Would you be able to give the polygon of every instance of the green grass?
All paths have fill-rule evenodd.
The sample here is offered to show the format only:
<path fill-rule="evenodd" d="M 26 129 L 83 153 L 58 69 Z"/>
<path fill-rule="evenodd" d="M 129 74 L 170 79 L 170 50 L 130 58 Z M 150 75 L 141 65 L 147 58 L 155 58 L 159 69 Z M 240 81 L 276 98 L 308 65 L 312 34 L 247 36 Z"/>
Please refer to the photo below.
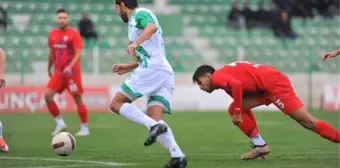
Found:
<path fill-rule="evenodd" d="M 231 123 L 228 114 L 219 112 L 193 113 L 175 113 L 165 119 L 172 128 L 178 142 L 186 154 L 189 162 L 188 167 L 193 168 L 302 168 L 339 168 L 339 145 L 330 142 L 321 138 L 312 132 L 305 130 L 288 117 L 279 112 L 267 113 L 255 113 L 261 130 L 262 135 L 271 146 L 271 154 L 268 160 L 240 161 L 240 155 L 250 150 L 248 139 Z M 0 154 L 0 168 L 39 167 L 110 167 L 96 163 L 66 162 L 66 160 L 83 160 L 113 162 L 135 163 L 137 168 L 161 168 L 168 160 L 170 155 L 158 143 L 150 147 L 144 147 L 143 143 L 148 131 L 142 126 L 132 123 L 117 115 L 106 113 L 91 113 L 90 122 L 91 135 L 87 137 L 77 137 L 77 149 L 70 157 L 62 157 L 56 156 L 51 148 L 51 132 L 56 124 L 48 114 L 1 114 L 0 118 L 4 125 L 4 135 L 10 147 L 10 154 Z M 339 129 L 339 113 L 333 113 L 319 112 L 314 115 L 331 123 Z M 72 134 L 79 130 L 79 122 L 76 113 L 63 115 Z M 60 161 L 46 160 L 42 159 L 57 159 Z"/>

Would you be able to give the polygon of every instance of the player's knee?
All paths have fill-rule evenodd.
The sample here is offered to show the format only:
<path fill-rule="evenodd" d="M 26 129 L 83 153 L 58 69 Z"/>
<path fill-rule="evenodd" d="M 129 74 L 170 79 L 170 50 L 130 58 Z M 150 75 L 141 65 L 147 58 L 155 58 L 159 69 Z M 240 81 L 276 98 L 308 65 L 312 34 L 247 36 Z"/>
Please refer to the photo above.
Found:
<path fill-rule="evenodd" d="M 112 101 L 109 107 L 112 113 L 113 112 L 119 114 L 120 107 L 122 106 L 122 103 L 113 101 L 113 103 Z"/>
<path fill-rule="evenodd" d="M 46 102 L 50 102 L 53 101 L 54 93 L 50 91 L 46 91 L 44 94 L 44 99 L 45 97 Z"/>
<path fill-rule="evenodd" d="M 231 103 L 228 109 L 228 112 L 231 117 L 234 113 L 234 111 L 233 111 L 235 104 L 233 103 L 235 102 Z"/>

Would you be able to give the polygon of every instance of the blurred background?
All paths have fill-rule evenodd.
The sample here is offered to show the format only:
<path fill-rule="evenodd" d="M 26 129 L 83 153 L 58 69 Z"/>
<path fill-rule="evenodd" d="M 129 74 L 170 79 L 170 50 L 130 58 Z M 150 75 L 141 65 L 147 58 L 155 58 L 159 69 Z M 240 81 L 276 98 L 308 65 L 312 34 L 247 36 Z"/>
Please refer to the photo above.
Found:
<path fill-rule="evenodd" d="M 212 106 L 219 95 L 215 95 L 210 103 L 192 100 L 195 96 L 188 98 L 187 94 L 203 96 L 191 83 L 191 76 L 195 68 L 201 64 L 211 64 L 218 67 L 231 62 L 244 60 L 273 65 L 289 75 L 297 93 L 308 106 L 315 109 L 326 108 L 333 110 L 339 109 L 340 100 L 339 77 L 340 59 L 335 59 L 321 62 L 320 58 L 323 53 L 340 47 L 339 6 L 339 0 L 174 0 L 139 0 L 140 6 L 148 8 L 155 12 L 162 26 L 166 43 L 167 58 L 176 72 L 176 82 L 178 90 L 175 94 L 174 106 L 180 109 L 198 109 L 202 108 L 213 109 L 225 108 L 225 106 Z M 6 78 L 8 86 L 44 86 L 48 80 L 47 71 L 47 59 L 48 55 L 47 42 L 48 31 L 55 26 L 55 13 L 58 8 L 64 8 L 70 13 L 71 25 L 81 32 L 85 46 L 82 59 L 83 82 L 87 86 L 110 86 L 109 90 L 119 87 L 120 83 L 124 81 L 125 76 L 118 76 L 111 73 L 111 64 L 128 62 L 133 59 L 126 54 L 127 40 L 127 27 L 115 13 L 114 0 L 0 0 L 0 45 L 7 52 L 8 62 Z"/>

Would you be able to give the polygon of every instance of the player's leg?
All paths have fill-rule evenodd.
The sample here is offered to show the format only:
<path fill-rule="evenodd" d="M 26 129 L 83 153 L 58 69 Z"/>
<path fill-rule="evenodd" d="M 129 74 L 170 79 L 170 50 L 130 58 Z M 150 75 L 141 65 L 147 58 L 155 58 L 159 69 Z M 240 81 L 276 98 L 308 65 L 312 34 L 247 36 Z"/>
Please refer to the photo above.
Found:
<path fill-rule="evenodd" d="M 3 132 L 3 126 L 1 120 L 0 123 L 0 152 L 8 152 L 9 150 L 8 146 L 3 138 L 3 134 L 2 136 Z"/>
<path fill-rule="evenodd" d="M 279 108 L 286 114 L 290 116 L 305 128 L 313 131 L 317 133 L 324 138 L 336 143 L 339 143 L 339 130 L 334 127 L 328 123 L 322 120 L 320 120 L 312 116 L 303 106 L 303 104 L 300 99 L 296 96 L 289 80 L 285 75 L 283 75 L 277 84 L 273 89 L 272 94 L 274 95 L 274 99 L 273 103 Z"/>
<path fill-rule="evenodd" d="M 172 130 L 166 122 L 162 119 L 163 113 L 171 113 L 171 102 L 173 90 L 173 86 L 166 86 L 152 93 L 149 98 L 147 106 L 148 106 L 147 110 L 147 114 L 152 118 L 162 124 L 166 125 L 167 127 L 167 132 L 163 134 L 159 135 L 157 139 L 163 147 L 169 151 L 171 158 L 169 162 L 164 166 L 165 168 L 180 167 L 184 168 L 187 164 L 187 162 L 184 154 L 179 146 L 176 141 Z M 164 79 L 165 77 L 167 75 L 164 75 Z"/>
<path fill-rule="evenodd" d="M 152 81 L 152 79 L 148 79 L 153 76 L 147 74 L 143 74 L 143 72 L 138 73 L 132 73 L 131 77 L 128 78 L 122 85 L 120 89 L 116 94 L 111 102 L 110 107 L 111 111 L 120 115 L 136 123 L 146 126 L 149 130 L 150 128 L 149 137 L 156 137 L 165 132 L 167 128 L 165 125 L 157 123 L 157 122 L 144 113 L 139 109 L 135 106 L 130 103 L 143 96 L 143 94 L 148 94 L 150 90 L 147 85 L 144 85 L 145 81 Z"/>
<path fill-rule="evenodd" d="M 241 156 L 241 159 L 247 160 L 251 160 L 255 159 L 259 157 L 266 159 L 266 156 L 269 152 L 269 147 L 265 141 L 260 134 L 257 125 L 253 112 L 250 110 L 253 108 L 261 105 L 268 104 L 266 99 L 263 99 L 264 96 L 260 96 L 256 97 L 248 97 L 243 99 L 243 108 L 244 110 L 241 115 L 242 119 L 242 122 L 238 125 L 237 125 L 242 132 L 251 139 L 251 143 L 253 144 L 253 150 Z M 234 113 L 234 111 L 232 111 L 234 104 L 235 103 L 232 103 L 229 108 L 229 113 L 231 117 Z"/>
<path fill-rule="evenodd" d="M 74 76 L 68 79 L 66 83 L 67 85 L 67 89 L 73 97 L 74 100 L 77 106 L 77 111 L 81 122 L 81 126 L 80 131 L 75 135 L 80 136 L 85 136 L 89 135 L 88 122 L 88 112 L 86 107 L 82 99 L 83 89 L 80 75 L 76 75 L 78 76 Z"/>
<path fill-rule="evenodd" d="M 61 75 L 56 73 L 52 75 L 47 85 L 47 89 L 44 94 L 44 97 L 48 108 L 50 113 L 55 119 L 57 125 L 55 130 L 53 131 L 52 135 L 55 135 L 62 131 L 66 130 L 67 127 L 62 117 L 61 116 L 60 111 L 57 105 L 53 99 L 56 93 L 61 93 L 63 90 L 63 80 Z"/>

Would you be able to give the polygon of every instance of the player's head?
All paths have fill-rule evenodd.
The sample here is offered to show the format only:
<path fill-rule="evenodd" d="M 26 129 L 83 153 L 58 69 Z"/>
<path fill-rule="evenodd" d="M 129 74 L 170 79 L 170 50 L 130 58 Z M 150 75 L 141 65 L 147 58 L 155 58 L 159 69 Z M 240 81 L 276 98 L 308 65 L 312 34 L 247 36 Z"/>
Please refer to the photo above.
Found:
<path fill-rule="evenodd" d="M 215 87 L 213 85 L 212 80 L 212 76 L 215 71 L 215 70 L 212 66 L 208 65 L 200 65 L 196 70 L 192 78 L 193 82 L 198 84 L 201 90 L 205 91 L 209 93 L 210 93 L 215 90 Z"/>
<path fill-rule="evenodd" d="M 115 6 L 117 14 L 121 17 L 121 18 L 126 24 L 128 21 L 129 13 L 131 14 L 134 9 L 138 7 L 138 3 L 137 0 L 115 0 Z"/>
<path fill-rule="evenodd" d="M 60 29 L 64 29 L 68 26 L 69 22 L 69 17 L 68 12 L 64 9 L 58 9 L 56 13 L 56 22 L 58 26 Z"/>

